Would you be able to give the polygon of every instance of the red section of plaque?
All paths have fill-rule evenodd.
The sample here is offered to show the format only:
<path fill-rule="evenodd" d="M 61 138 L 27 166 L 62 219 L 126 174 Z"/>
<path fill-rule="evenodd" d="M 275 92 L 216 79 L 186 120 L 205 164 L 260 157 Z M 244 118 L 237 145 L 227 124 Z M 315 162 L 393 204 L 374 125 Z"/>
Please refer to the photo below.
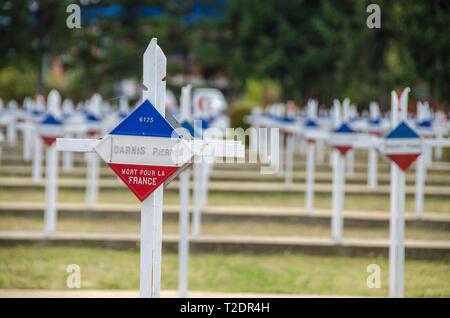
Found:
<path fill-rule="evenodd" d="M 285 135 L 288 136 L 292 136 L 293 134 L 293 132 L 287 130 L 281 129 L 280 128 L 280 132 Z"/>
<path fill-rule="evenodd" d="M 348 151 L 352 149 L 352 146 L 334 146 L 334 148 L 338 150 L 341 154 L 343 156 L 345 156 Z"/>
<path fill-rule="evenodd" d="M 420 155 L 420 153 L 418 154 L 386 154 L 387 157 L 395 163 L 396 163 L 401 170 L 406 171 L 411 165 Z"/>
<path fill-rule="evenodd" d="M 97 137 L 95 136 L 100 135 L 100 131 L 96 130 L 89 130 L 85 133 L 90 137 Z"/>
<path fill-rule="evenodd" d="M 306 140 L 308 143 L 312 143 L 312 144 L 316 142 L 315 139 L 311 138 L 306 138 Z"/>
<path fill-rule="evenodd" d="M 136 196 L 141 201 L 145 200 L 151 193 L 174 173 L 179 169 L 179 167 L 157 166 L 144 165 L 122 164 L 109 163 L 109 165 L 112 169 Z"/>
<path fill-rule="evenodd" d="M 55 142 L 58 137 L 54 136 L 44 136 L 42 135 L 40 136 L 45 145 L 49 147 Z"/>

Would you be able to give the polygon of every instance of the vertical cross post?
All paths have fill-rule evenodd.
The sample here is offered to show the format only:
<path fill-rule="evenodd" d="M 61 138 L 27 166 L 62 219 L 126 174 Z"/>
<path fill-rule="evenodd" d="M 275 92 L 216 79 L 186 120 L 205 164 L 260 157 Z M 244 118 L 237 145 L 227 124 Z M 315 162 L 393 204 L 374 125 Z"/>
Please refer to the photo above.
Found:
<path fill-rule="evenodd" d="M 46 153 L 46 181 L 45 200 L 46 198 L 44 217 L 44 232 L 47 236 L 51 234 L 56 230 L 57 212 L 56 208 L 57 196 L 57 189 L 58 167 L 58 155 L 55 144 L 53 144 L 47 148 Z"/>
<path fill-rule="evenodd" d="M 306 174 L 307 172 L 306 181 L 306 203 L 305 207 L 307 215 L 308 214 L 312 214 L 314 198 L 314 168 L 315 170 L 314 157 L 315 144 L 312 140 L 307 143 L 307 161 Z"/>
<path fill-rule="evenodd" d="M 193 181 L 194 185 L 193 192 L 193 201 L 194 207 L 193 205 L 192 226 L 192 235 L 195 237 L 199 235 L 201 228 L 201 204 L 202 198 L 201 200 L 202 186 L 202 166 L 206 163 L 196 162 L 194 160 L 193 173 Z"/>
<path fill-rule="evenodd" d="M 46 175 L 45 196 L 44 227 L 44 231 L 45 235 L 50 235 L 56 230 L 57 216 L 57 207 L 56 209 L 58 187 L 57 183 L 58 175 L 58 155 L 55 142 L 57 137 L 54 132 L 48 131 L 48 128 L 44 128 L 44 132 L 40 131 L 40 133 L 44 133 L 43 138 L 47 138 L 54 141 L 47 142 L 46 157 Z M 48 99 L 48 105 L 47 110 L 48 118 L 53 118 L 54 122 L 60 114 L 60 95 L 56 90 L 52 90 L 49 94 Z M 40 127 L 49 126 L 45 119 Z M 60 127 L 61 122 L 57 126 L 58 131 L 61 133 Z M 46 136 L 49 132 L 51 136 Z"/>
<path fill-rule="evenodd" d="M 71 172 L 73 169 L 73 153 L 71 152 L 64 152 L 63 155 L 63 171 L 67 173 L 67 172 Z M 65 133 L 65 138 L 70 138 L 72 137 L 72 133 Z"/>
<path fill-rule="evenodd" d="M 141 239 L 140 286 L 140 295 L 144 298 L 154 297 L 158 298 L 160 294 L 161 262 L 162 230 L 162 215 L 163 185 L 160 185 L 157 189 L 142 202 L 141 211 Z M 166 70 L 166 58 L 160 47 L 157 44 L 157 39 L 153 38 L 145 51 L 143 59 L 143 83 L 146 88 L 143 92 L 143 100 L 149 100 L 164 118 L 165 113 L 165 92 L 166 86 L 165 82 Z"/>
<path fill-rule="evenodd" d="M 390 297 L 404 297 L 404 211 L 405 189 L 405 172 L 400 169 L 395 163 L 391 163 L 391 176 L 390 207 L 390 240 L 389 263 L 390 267 L 389 274 L 389 293 Z M 407 103 L 409 88 L 405 88 L 401 94 L 400 99 L 394 90 L 391 95 L 392 112 L 391 117 L 392 127 L 396 127 L 401 120 L 406 120 L 407 112 Z"/>
<path fill-rule="evenodd" d="M 188 266 L 189 244 L 188 231 L 189 233 L 189 211 L 190 199 L 189 201 L 190 193 L 190 168 L 186 168 L 180 175 L 180 201 L 179 224 L 179 248 L 178 252 L 179 258 L 179 268 L 178 283 L 179 297 L 183 298 L 187 296 L 188 282 Z M 181 115 L 180 120 L 181 122 L 188 121 L 190 116 L 191 102 L 191 85 L 188 85 L 182 88 L 181 99 Z"/>
<path fill-rule="evenodd" d="M 35 133 L 34 140 L 34 154 L 32 162 L 32 177 L 33 183 L 37 183 L 41 181 L 42 175 L 42 141 L 39 135 Z"/>
<path fill-rule="evenodd" d="M 31 155 L 32 135 L 33 126 L 27 119 L 23 125 L 23 157 L 24 161 L 28 162 L 32 159 Z"/>
<path fill-rule="evenodd" d="M 288 187 L 292 186 L 293 182 L 293 162 L 296 134 L 294 131 L 289 131 L 291 132 L 287 135 L 286 142 L 286 159 L 285 186 Z M 293 119 L 295 118 L 296 108 L 295 104 L 293 102 L 289 102 L 286 106 L 286 114 L 288 118 Z"/>
<path fill-rule="evenodd" d="M 368 184 L 369 188 L 374 189 L 377 187 L 377 155 L 376 148 L 374 147 L 369 147 L 369 151 L 368 155 L 369 159 L 368 168 Z"/>
<path fill-rule="evenodd" d="M 425 171 L 425 155 L 426 154 L 422 153 L 417 160 L 416 165 L 416 180 L 415 178 L 416 183 L 415 202 L 415 210 L 417 218 L 422 218 L 423 212 L 424 193 Z"/>
<path fill-rule="evenodd" d="M 336 243 L 340 243 L 342 239 L 342 232 L 343 224 L 342 220 L 343 200 L 344 191 L 343 189 L 344 185 L 343 183 L 345 176 L 345 162 L 344 157 L 339 154 L 338 150 L 333 150 L 334 154 L 333 171 L 333 183 L 332 206 L 332 210 L 333 212 L 331 225 L 332 227 L 332 237 L 335 239 Z M 335 100 L 333 109 L 334 113 L 334 127 L 337 128 L 341 123 L 341 114 L 340 103 L 336 100 Z"/>
<path fill-rule="evenodd" d="M 312 214 L 314 198 L 314 176 L 315 164 L 314 159 L 315 145 L 318 139 L 312 138 L 307 138 L 307 151 L 306 174 L 306 186 L 305 209 L 307 214 Z M 317 114 L 317 102 L 310 100 L 308 103 L 308 112 L 307 116 L 310 121 L 315 121 Z"/>
<path fill-rule="evenodd" d="M 278 176 L 283 176 L 285 168 L 285 134 L 281 133 L 279 137 L 279 163 Z M 280 117 L 284 117 L 285 111 L 284 106 L 285 105 L 281 104 L 276 106 L 276 115 Z"/>

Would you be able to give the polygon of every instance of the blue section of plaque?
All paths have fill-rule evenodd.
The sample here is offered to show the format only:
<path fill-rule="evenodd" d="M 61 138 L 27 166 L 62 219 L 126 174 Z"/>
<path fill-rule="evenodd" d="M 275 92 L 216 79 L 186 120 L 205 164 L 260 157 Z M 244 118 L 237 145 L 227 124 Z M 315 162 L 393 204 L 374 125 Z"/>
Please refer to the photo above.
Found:
<path fill-rule="evenodd" d="M 401 122 L 397 127 L 388 134 L 385 138 L 419 138 L 421 137 L 404 122 Z"/>
<path fill-rule="evenodd" d="M 155 137 L 161 137 L 170 138 L 174 136 L 181 138 L 170 124 L 157 110 L 148 100 L 146 100 L 115 127 L 109 134 L 122 135 L 144 136 Z"/>
<path fill-rule="evenodd" d="M 90 113 L 89 112 L 86 116 L 86 120 L 90 122 L 99 122 L 100 120 L 99 118 L 94 115 Z"/>
<path fill-rule="evenodd" d="M 282 117 L 281 120 L 283 123 L 288 123 L 286 124 L 292 123 L 296 120 L 295 119 L 291 117 Z"/>
<path fill-rule="evenodd" d="M 52 115 L 48 114 L 43 120 L 41 123 L 41 124 L 50 125 L 62 125 L 62 122 L 58 120 L 54 117 Z"/>
<path fill-rule="evenodd" d="M 345 124 L 343 124 L 337 129 L 333 131 L 336 133 L 355 133 L 355 131 L 351 129 L 348 125 L 344 123 Z"/>
<path fill-rule="evenodd" d="M 423 121 L 417 124 L 418 127 L 427 128 L 431 128 L 432 126 L 432 121 L 430 120 L 426 120 L 424 121 Z"/>
<path fill-rule="evenodd" d="M 43 113 L 42 111 L 38 111 L 34 110 L 31 112 L 32 116 L 37 117 L 41 116 Z"/>
<path fill-rule="evenodd" d="M 372 126 L 376 126 L 381 124 L 381 122 L 380 118 L 375 118 L 377 119 L 373 119 L 369 120 L 369 124 Z"/>
<path fill-rule="evenodd" d="M 185 121 L 180 125 L 184 128 L 189 132 L 191 136 L 194 136 L 194 129 L 192 125 L 187 121 Z"/>
<path fill-rule="evenodd" d="M 316 123 L 317 122 L 311 119 L 307 119 L 304 124 L 305 127 L 308 128 L 317 128 L 320 126 Z"/>

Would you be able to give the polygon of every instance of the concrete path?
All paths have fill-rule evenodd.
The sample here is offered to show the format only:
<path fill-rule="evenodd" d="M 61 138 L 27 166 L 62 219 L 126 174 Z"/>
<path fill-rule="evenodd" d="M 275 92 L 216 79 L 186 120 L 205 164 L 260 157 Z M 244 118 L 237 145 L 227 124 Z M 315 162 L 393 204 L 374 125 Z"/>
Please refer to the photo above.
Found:
<path fill-rule="evenodd" d="M 328 209 L 315 209 L 312 214 L 308 214 L 303 208 L 271 206 L 208 206 L 203 209 L 202 216 L 203 220 L 232 221 L 246 220 L 259 221 L 294 222 L 325 223 L 329 223 L 331 219 L 332 211 Z M 91 206 L 79 203 L 57 203 L 59 217 L 81 218 L 85 217 L 108 218 L 125 218 L 140 219 L 140 205 L 136 204 L 98 204 Z M 389 212 L 385 211 L 346 210 L 343 214 L 346 226 L 387 226 L 390 219 Z M 25 216 L 42 216 L 46 205 L 42 202 L 0 202 L 0 215 Z M 450 213 L 441 213 L 425 212 L 421 219 L 417 218 L 413 212 L 405 213 L 405 221 L 407 225 L 412 224 L 419 226 L 432 226 L 445 227 L 450 225 Z M 178 218 L 179 210 L 179 206 L 175 205 L 165 205 L 163 210 L 165 217 Z M 192 206 L 190 210 L 192 213 Z"/>
<path fill-rule="evenodd" d="M 287 187 L 284 183 L 278 182 L 262 182 L 236 181 L 232 182 L 220 181 L 211 181 L 208 186 L 209 191 L 243 193 L 241 192 L 252 193 L 301 193 L 305 192 L 306 188 L 305 184 L 294 184 Z M 45 186 L 45 178 L 39 182 L 34 184 L 31 178 L 7 177 L 0 177 L 0 187 L 9 187 L 22 189 L 39 188 L 43 189 Z M 374 189 L 369 188 L 367 185 L 346 184 L 345 189 L 345 194 L 365 194 L 388 195 L 390 190 L 390 185 L 381 185 Z M 86 180 L 81 178 L 59 178 L 58 185 L 60 188 L 77 189 L 86 187 Z M 450 192 L 450 187 L 446 186 L 431 186 L 429 185 L 424 187 L 424 192 L 426 196 L 448 196 Z M 112 189 L 125 188 L 125 184 L 117 178 L 115 179 L 107 179 L 99 180 L 99 187 L 103 189 Z M 332 193 L 332 184 L 315 184 L 315 193 L 320 194 L 328 194 Z M 173 181 L 168 185 L 167 190 L 179 190 L 179 181 Z M 415 186 L 409 185 L 405 187 L 407 195 L 415 195 Z"/>
<path fill-rule="evenodd" d="M 243 252 L 264 253 L 297 252 L 315 255 L 377 256 L 388 257 L 389 240 L 381 239 L 366 239 L 344 238 L 340 244 L 336 243 L 333 239 L 325 237 L 303 237 L 229 236 L 202 235 L 190 238 L 190 252 L 222 252 L 239 253 Z M 139 244 L 139 235 L 135 234 L 78 233 L 70 232 L 56 232 L 47 236 L 41 232 L 25 231 L 0 231 L 0 245 L 6 246 L 23 245 L 54 246 L 89 246 L 119 248 L 137 248 Z M 405 240 L 405 258 L 424 259 L 450 259 L 450 241 L 429 240 L 425 241 L 415 240 Z M 163 248 L 168 252 L 177 252 L 179 239 L 177 235 L 163 235 Z"/>

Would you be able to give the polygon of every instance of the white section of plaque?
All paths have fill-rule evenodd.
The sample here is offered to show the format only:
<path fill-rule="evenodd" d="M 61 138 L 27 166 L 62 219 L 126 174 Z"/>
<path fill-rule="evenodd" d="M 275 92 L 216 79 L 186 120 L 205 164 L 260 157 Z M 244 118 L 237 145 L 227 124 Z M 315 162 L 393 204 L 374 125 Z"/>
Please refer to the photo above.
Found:
<path fill-rule="evenodd" d="M 381 151 L 385 154 L 409 154 L 422 153 L 422 138 L 385 138 L 383 143 L 381 145 Z"/>
<path fill-rule="evenodd" d="M 353 133 L 332 133 L 330 136 L 329 144 L 335 146 L 352 146 L 352 145 L 355 140 L 356 142 L 357 134 Z"/>
<path fill-rule="evenodd" d="M 166 166 L 180 166 L 186 162 L 191 156 L 189 155 L 190 149 L 184 140 L 177 138 L 151 137 L 145 136 L 111 135 L 107 135 L 95 148 L 95 150 L 105 162 L 109 163 L 130 164 L 155 165 Z"/>

